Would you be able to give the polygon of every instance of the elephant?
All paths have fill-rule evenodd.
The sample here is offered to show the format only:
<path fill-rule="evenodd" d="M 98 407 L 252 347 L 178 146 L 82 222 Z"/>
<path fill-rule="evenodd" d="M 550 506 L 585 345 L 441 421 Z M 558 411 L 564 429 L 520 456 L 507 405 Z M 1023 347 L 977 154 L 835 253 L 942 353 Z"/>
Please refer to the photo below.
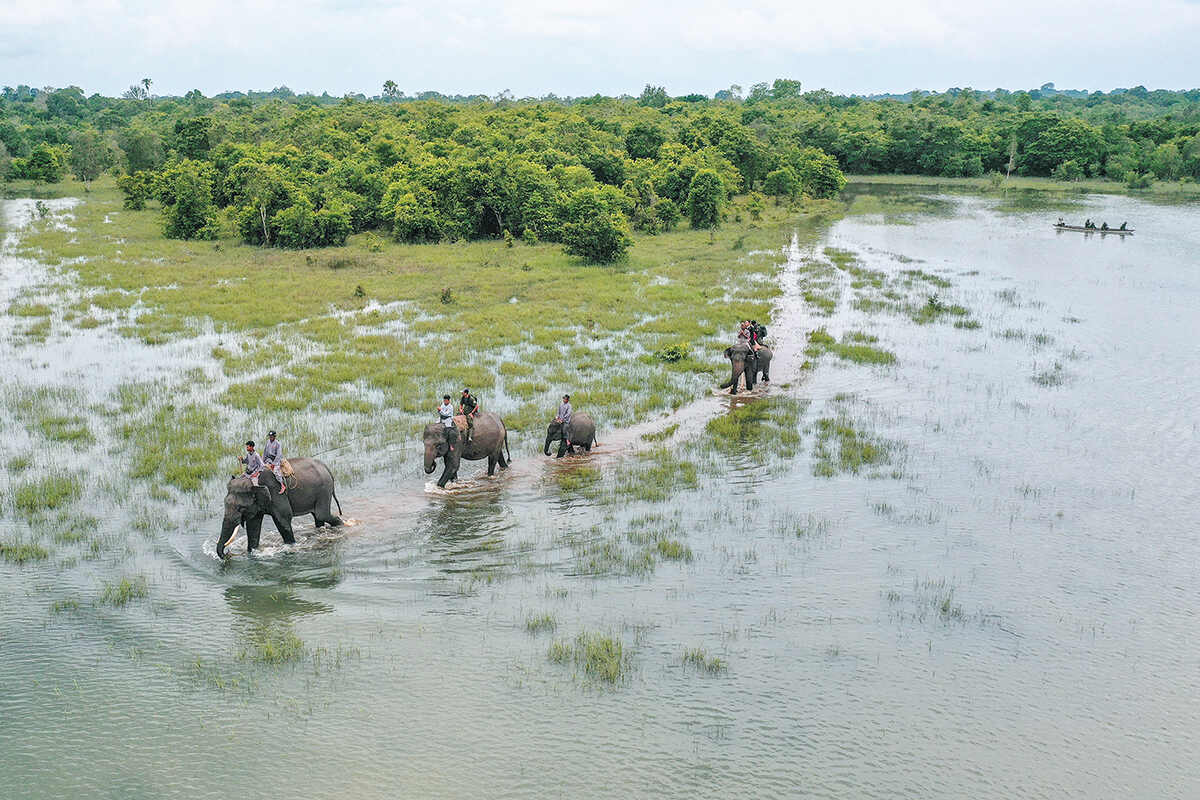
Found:
<path fill-rule="evenodd" d="M 552 422 L 548 427 L 544 448 L 544 454 L 549 456 L 551 443 L 556 440 L 560 443 L 556 458 L 560 458 L 569 451 L 573 452 L 576 446 L 582 447 L 585 451 L 590 452 L 592 447 L 596 442 L 595 435 L 595 425 L 590 415 L 584 412 L 576 412 L 572 416 L 568 431 L 564 434 L 562 422 Z M 568 439 L 571 444 L 567 444 Z"/>
<path fill-rule="evenodd" d="M 278 481 L 269 469 L 259 473 L 259 486 L 255 487 L 248 475 L 233 476 L 228 483 L 223 523 L 217 543 L 217 555 L 222 558 L 238 524 L 244 525 L 247 536 L 247 553 L 258 547 L 264 514 L 270 515 L 285 544 L 295 543 L 292 527 L 293 516 L 312 514 L 317 528 L 326 525 L 337 527 L 343 525 L 342 520 L 331 513 L 330 504 L 331 498 L 337 505 L 339 514 L 343 513 L 334 488 L 334 479 L 328 467 L 321 461 L 309 458 L 296 458 L 288 460 L 295 477 L 295 487 L 290 486 L 285 493 L 280 494 Z"/>
<path fill-rule="evenodd" d="M 494 475 L 496 466 L 506 470 L 512 460 L 508 448 L 506 429 L 500 417 L 492 412 L 482 412 L 475 417 L 471 441 L 462 441 L 457 427 L 448 428 L 437 422 L 428 424 L 423 432 L 425 474 L 433 474 L 438 457 L 443 459 L 444 469 L 437 482 L 438 488 L 444 488 L 447 483 L 457 478 L 459 466 L 462 459 L 477 460 L 488 458 L 488 476 Z"/>
<path fill-rule="evenodd" d="M 769 348 L 762 347 L 755 355 L 747 343 L 740 341 L 725 350 L 725 356 L 731 361 L 731 379 L 721 384 L 719 388 L 730 388 L 730 394 L 737 394 L 739 378 L 745 377 L 745 387 L 747 391 L 752 390 L 760 372 L 763 376 L 763 381 L 769 383 L 769 368 L 773 353 Z"/>

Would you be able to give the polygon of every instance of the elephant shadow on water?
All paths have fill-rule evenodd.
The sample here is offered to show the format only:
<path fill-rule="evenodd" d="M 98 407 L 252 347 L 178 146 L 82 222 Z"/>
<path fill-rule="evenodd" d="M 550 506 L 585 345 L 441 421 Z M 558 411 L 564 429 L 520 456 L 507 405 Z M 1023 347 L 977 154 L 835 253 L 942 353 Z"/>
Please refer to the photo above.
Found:
<path fill-rule="evenodd" d="M 427 544 L 429 563 L 440 571 L 448 575 L 472 571 L 480 567 L 491 568 L 505 563 L 510 557 L 503 546 L 507 533 L 517 527 L 510 509 L 496 496 L 489 497 L 459 498 L 448 498 L 432 506 L 419 516 L 416 530 Z"/>
<path fill-rule="evenodd" d="M 234 627 L 234 633 L 243 657 L 255 662 L 272 663 L 293 660 L 303 653 L 304 643 L 295 633 L 295 623 L 302 618 L 318 614 L 332 613 L 333 608 L 327 604 L 302 598 L 287 586 L 257 585 L 229 586 L 225 592 L 225 598 L 238 623 Z"/>

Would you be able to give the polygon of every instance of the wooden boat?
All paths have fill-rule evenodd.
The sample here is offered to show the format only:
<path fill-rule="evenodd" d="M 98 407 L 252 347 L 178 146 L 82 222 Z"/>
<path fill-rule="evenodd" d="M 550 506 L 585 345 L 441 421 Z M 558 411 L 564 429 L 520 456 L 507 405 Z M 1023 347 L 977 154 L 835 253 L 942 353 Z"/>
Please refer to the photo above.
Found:
<path fill-rule="evenodd" d="M 1061 230 L 1081 232 L 1089 234 L 1094 233 L 1098 233 L 1102 235 L 1112 234 L 1122 236 L 1134 234 L 1134 229 L 1127 228 L 1125 229 L 1113 228 L 1103 229 L 1098 227 L 1094 228 L 1089 228 L 1077 225 L 1059 224 L 1052 226 L 1057 230 Z"/>

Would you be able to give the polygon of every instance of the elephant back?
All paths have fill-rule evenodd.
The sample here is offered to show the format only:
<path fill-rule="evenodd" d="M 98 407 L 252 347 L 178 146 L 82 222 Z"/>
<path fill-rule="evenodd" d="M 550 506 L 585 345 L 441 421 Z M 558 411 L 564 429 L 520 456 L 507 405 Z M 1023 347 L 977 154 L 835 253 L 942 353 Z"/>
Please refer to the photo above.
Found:
<path fill-rule="evenodd" d="M 594 438 L 595 430 L 595 424 L 590 415 L 585 412 L 575 412 L 572 416 L 568 437 L 573 442 L 583 443 L 586 439 L 589 443 Z"/>

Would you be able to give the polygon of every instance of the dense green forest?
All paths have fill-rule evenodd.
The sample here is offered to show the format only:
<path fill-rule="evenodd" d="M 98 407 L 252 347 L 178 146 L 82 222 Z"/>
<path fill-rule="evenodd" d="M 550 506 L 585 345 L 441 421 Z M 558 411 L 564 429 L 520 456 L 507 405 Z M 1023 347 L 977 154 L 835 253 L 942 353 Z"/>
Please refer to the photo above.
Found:
<path fill-rule="evenodd" d="M 1107 93 L 1059 92 L 1048 86 L 1029 92 L 959 90 L 870 98 L 802 90 L 799 81 L 781 79 L 755 87 L 671 98 L 661 87 L 647 86 L 639 97 L 546 98 L 406 96 L 389 80 L 378 98 L 297 95 L 283 88 L 266 93 L 153 97 L 148 78 L 120 98 L 86 95 L 79 89 L 4 88 L 0 103 L 0 176 L 56 183 L 69 173 L 84 182 L 114 170 L 130 209 L 161 203 L 166 237 L 211 238 L 234 230 L 249 243 L 292 248 L 341 245 L 352 232 L 373 231 L 411 242 L 499 237 L 562 242 L 568 252 L 599 263 L 620 258 L 630 245 L 632 229 L 654 233 L 684 222 L 700 229 L 720 225 L 729 195 L 751 193 L 753 203 L 837 195 L 845 183 L 844 174 L 902 173 L 953 177 L 1003 173 L 1060 178 L 1109 177 L 1137 188 L 1159 181 L 1200 179 L 1200 91 L 1149 91 L 1141 87 Z"/>

